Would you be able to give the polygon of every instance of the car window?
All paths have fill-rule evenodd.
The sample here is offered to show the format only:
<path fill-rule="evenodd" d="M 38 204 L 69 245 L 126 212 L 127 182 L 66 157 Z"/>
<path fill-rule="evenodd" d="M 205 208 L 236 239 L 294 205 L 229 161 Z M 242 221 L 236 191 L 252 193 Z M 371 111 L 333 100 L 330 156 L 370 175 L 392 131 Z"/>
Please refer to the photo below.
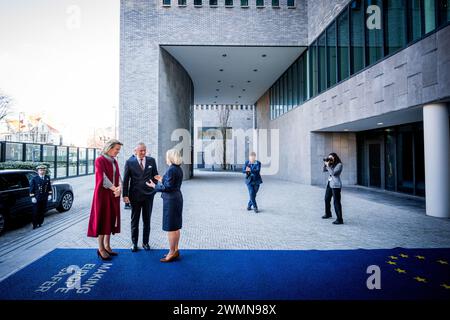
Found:
<path fill-rule="evenodd" d="M 0 190 L 4 191 L 7 190 L 11 190 L 29 187 L 29 183 L 27 178 L 23 175 L 21 174 L 14 173 L 10 174 L 4 174 L 0 175 Z"/>
<path fill-rule="evenodd" d="M 28 184 L 30 184 L 32 179 L 39 174 L 35 173 L 36 172 L 28 172 L 30 173 L 26 173 L 27 181 L 28 179 Z"/>

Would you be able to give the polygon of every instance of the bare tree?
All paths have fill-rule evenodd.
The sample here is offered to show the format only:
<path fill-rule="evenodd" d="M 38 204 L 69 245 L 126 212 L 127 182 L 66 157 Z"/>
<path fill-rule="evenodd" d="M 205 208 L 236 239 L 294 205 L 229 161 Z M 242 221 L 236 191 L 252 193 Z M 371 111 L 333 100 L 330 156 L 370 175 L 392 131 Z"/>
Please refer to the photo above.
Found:
<path fill-rule="evenodd" d="M 222 134 L 223 148 L 223 154 L 222 169 L 226 171 L 227 165 L 226 156 L 227 148 L 226 150 L 227 138 L 227 132 L 229 124 L 230 114 L 230 110 L 231 109 L 226 106 L 222 106 L 218 111 L 218 113 L 220 128 Z"/>
<path fill-rule="evenodd" d="M 11 98 L 5 95 L 0 93 L 0 121 L 2 120 L 8 115 L 11 103 Z"/>

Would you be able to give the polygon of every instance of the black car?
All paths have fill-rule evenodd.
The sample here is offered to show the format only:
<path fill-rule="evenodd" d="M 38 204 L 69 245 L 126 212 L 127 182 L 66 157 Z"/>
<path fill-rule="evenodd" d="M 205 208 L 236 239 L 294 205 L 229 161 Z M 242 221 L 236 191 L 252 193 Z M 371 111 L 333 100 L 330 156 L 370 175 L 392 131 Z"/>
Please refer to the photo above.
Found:
<path fill-rule="evenodd" d="M 9 220 L 27 215 L 31 216 L 32 212 L 32 204 L 29 192 L 30 181 L 37 173 L 31 170 L 0 170 L 0 234 L 1 234 Z M 69 183 L 52 182 L 53 196 L 52 200 L 48 202 L 47 210 L 55 209 L 60 212 L 64 212 L 70 210 L 72 206 L 74 197 L 72 188 Z"/>

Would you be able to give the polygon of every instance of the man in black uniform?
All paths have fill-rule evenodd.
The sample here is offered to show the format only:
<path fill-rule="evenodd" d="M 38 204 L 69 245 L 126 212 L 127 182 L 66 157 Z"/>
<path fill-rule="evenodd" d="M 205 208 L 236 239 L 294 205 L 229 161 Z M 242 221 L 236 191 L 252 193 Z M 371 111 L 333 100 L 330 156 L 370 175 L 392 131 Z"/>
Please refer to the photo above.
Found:
<path fill-rule="evenodd" d="M 52 189 L 51 185 L 50 178 L 46 173 L 46 166 L 41 165 L 36 168 L 39 176 L 34 176 L 30 182 L 30 194 L 31 200 L 33 204 L 33 215 L 32 217 L 33 229 L 35 229 L 43 224 L 44 219 L 44 215 L 47 210 L 47 202 L 52 199 Z"/>

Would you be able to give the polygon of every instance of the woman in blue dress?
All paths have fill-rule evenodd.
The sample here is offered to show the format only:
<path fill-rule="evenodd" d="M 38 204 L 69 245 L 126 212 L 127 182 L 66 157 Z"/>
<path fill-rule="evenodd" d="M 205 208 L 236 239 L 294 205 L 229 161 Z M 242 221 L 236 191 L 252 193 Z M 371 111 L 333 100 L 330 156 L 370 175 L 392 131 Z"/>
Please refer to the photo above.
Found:
<path fill-rule="evenodd" d="M 183 172 L 180 166 L 182 162 L 182 158 L 179 151 L 175 149 L 167 150 L 166 157 L 166 162 L 169 167 L 163 177 L 157 176 L 154 178 L 159 181 L 156 185 L 153 181 L 146 182 L 148 186 L 154 188 L 156 192 L 161 192 L 161 196 L 163 200 L 163 230 L 168 232 L 168 237 L 170 249 L 167 255 L 160 260 L 162 262 L 171 262 L 180 257 L 178 246 L 180 237 L 180 230 L 182 227 L 182 220 L 183 198 L 180 188 L 183 180 Z"/>

